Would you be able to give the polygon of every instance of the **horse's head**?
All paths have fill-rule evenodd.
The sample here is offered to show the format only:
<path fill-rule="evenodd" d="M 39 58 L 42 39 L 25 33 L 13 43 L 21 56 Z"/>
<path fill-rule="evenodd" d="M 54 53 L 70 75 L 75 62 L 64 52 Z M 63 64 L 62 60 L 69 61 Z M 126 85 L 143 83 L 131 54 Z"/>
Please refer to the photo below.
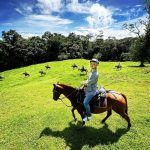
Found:
<path fill-rule="evenodd" d="M 62 94 L 61 87 L 57 84 L 53 84 L 54 88 L 53 89 L 53 98 L 54 100 L 58 100 L 60 95 Z"/>

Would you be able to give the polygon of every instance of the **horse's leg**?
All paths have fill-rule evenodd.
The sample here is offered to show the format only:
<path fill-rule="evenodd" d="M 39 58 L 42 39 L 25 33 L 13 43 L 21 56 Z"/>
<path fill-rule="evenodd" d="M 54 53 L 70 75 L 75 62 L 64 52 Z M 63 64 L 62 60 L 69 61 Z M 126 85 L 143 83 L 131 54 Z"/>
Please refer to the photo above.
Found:
<path fill-rule="evenodd" d="M 72 113 L 75 123 L 77 121 L 77 117 L 76 119 L 74 111 L 76 108 L 73 107 L 71 111 L 72 111 Z"/>
<path fill-rule="evenodd" d="M 107 111 L 107 115 L 101 122 L 101 123 L 105 123 L 106 120 L 110 117 L 112 113 L 112 109 L 110 109 Z"/>
<path fill-rule="evenodd" d="M 128 115 L 125 113 L 121 114 L 120 114 L 128 123 L 128 129 L 130 129 L 131 125 L 130 119 Z"/>
<path fill-rule="evenodd" d="M 77 110 L 80 115 L 82 120 L 83 120 L 84 116 L 84 112 L 83 109 L 79 108 L 81 109 L 77 109 Z M 82 122 L 82 125 L 86 124 Z"/>
<path fill-rule="evenodd" d="M 113 110 L 124 118 L 128 123 L 128 130 L 131 126 L 131 124 L 129 116 L 125 113 L 125 110 L 121 111 L 117 109 L 113 108 Z"/>
<path fill-rule="evenodd" d="M 82 119 L 83 120 L 83 119 L 85 116 L 84 112 L 82 111 L 80 114 L 80 115 Z M 82 122 L 82 126 L 86 125 L 85 124 L 85 121 L 83 121 Z"/>
<path fill-rule="evenodd" d="M 79 111 L 79 113 L 82 119 L 84 118 L 84 112 L 83 111 Z"/>

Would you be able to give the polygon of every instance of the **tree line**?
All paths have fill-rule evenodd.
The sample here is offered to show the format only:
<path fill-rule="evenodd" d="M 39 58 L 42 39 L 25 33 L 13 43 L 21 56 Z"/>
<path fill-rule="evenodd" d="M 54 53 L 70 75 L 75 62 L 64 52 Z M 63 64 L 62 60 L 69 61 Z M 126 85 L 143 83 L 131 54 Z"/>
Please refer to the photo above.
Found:
<path fill-rule="evenodd" d="M 24 38 L 18 33 L 14 30 L 10 30 L 6 32 L 4 30 L 2 33 L 2 39 L 0 42 L 0 69 L 1 71 L 14 68 L 33 64 L 51 61 L 81 58 L 90 59 L 93 57 L 95 57 L 103 61 L 115 61 L 130 60 L 129 56 L 128 55 L 128 50 L 131 45 L 131 41 L 135 40 L 131 38 L 127 38 L 122 40 L 118 40 L 114 38 L 110 38 L 106 40 L 103 40 L 101 36 L 98 36 L 94 42 L 89 39 L 93 38 L 89 35 L 85 36 L 77 35 L 75 33 L 71 33 L 66 37 L 60 34 L 55 33 L 45 32 L 41 37 L 37 36 L 35 36 L 28 38 Z"/>
<path fill-rule="evenodd" d="M 0 40 L 0 70 L 2 71 L 14 68 L 40 63 L 51 61 L 81 58 L 90 59 L 94 57 L 103 61 L 121 61 L 138 60 L 137 58 L 131 57 L 131 52 L 135 50 L 135 42 L 140 38 L 131 38 L 117 39 L 113 37 L 110 37 L 104 41 L 102 31 L 92 42 L 92 36 L 89 34 L 85 36 L 81 35 L 77 35 L 74 33 L 70 33 L 66 38 L 64 35 L 56 33 L 46 32 L 40 37 L 39 36 L 35 36 L 28 38 L 24 38 L 18 33 L 14 30 L 6 31 L 2 31 L 2 40 Z"/>

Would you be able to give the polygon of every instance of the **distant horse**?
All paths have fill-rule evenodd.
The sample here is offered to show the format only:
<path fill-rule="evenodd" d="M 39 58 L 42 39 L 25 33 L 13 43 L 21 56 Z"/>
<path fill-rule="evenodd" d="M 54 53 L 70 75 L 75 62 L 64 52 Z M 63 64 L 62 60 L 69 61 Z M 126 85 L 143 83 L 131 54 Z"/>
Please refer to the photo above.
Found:
<path fill-rule="evenodd" d="M 75 64 L 74 63 L 71 67 L 74 69 L 78 68 L 79 67 Z"/>
<path fill-rule="evenodd" d="M 41 71 L 38 72 L 42 75 L 40 76 L 42 76 L 46 75 L 46 71 L 45 73 L 42 69 Z"/>
<path fill-rule="evenodd" d="M 23 73 L 24 77 L 29 77 L 31 75 L 29 73 L 25 72 Z"/>
<path fill-rule="evenodd" d="M 51 67 L 48 65 L 45 66 L 46 69 L 50 69 Z"/>
<path fill-rule="evenodd" d="M 115 66 L 116 70 L 121 70 L 122 68 L 122 66 L 119 61 L 119 64 Z"/>
<path fill-rule="evenodd" d="M 83 72 L 85 72 L 87 74 L 88 71 L 83 65 L 81 69 L 79 67 L 78 71 L 79 69 L 81 73 L 80 74 Z"/>
<path fill-rule="evenodd" d="M 105 123 L 105 122 L 112 113 L 112 109 L 113 110 L 117 113 L 121 115 L 128 123 L 128 128 L 132 127 L 131 126 L 130 119 L 128 115 L 128 112 L 127 99 L 125 95 L 121 93 L 119 95 L 116 91 L 116 93 L 107 92 L 106 94 L 107 102 L 107 106 L 104 108 L 100 107 L 96 107 L 93 105 L 91 105 L 91 111 L 93 114 L 97 114 L 102 113 L 106 111 L 107 111 L 107 115 L 101 122 L 101 123 Z M 54 85 L 53 92 L 53 98 L 54 100 L 58 100 L 61 94 L 62 94 L 67 98 L 69 99 L 73 108 L 72 109 L 72 114 L 74 118 L 75 122 L 77 120 L 74 113 L 74 110 L 77 110 L 80 115 L 82 119 L 84 118 L 84 114 L 85 110 L 83 104 L 84 103 L 79 103 L 77 99 L 77 95 L 80 91 L 79 90 L 81 89 L 77 89 L 67 85 L 61 84 L 52 84 Z M 86 123 L 83 121 L 82 124 L 83 125 Z"/>
<path fill-rule="evenodd" d="M 0 80 L 3 80 L 4 78 L 4 76 L 0 75 Z"/>

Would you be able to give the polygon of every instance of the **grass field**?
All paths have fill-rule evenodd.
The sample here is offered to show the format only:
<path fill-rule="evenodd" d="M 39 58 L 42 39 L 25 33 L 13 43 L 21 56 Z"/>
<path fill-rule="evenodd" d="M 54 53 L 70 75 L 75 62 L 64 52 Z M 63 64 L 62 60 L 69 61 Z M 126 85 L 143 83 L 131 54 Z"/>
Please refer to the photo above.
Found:
<path fill-rule="evenodd" d="M 82 80 L 87 79 L 86 75 L 80 76 L 78 70 L 72 70 L 71 65 L 75 63 L 80 66 L 84 65 L 88 67 L 89 71 L 89 61 L 81 59 L 69 60 L 57 62 L 51 62 L 43 64 L 34 65 L 22 68 L 6 71 L 0 74 L 6 76 L 4 80 L 0 81 L 0 150 L 10 150 L 8 149 L 16 150 L 39 150 L 37 149 L 46 150 L 70 150 L 87 150 L 94 149 L 92 150 L 111 149 L 126 150 L 131 149 L 142 150 L 146 150 L 150 149 L 150 65 L 146 64 L 147 67 L 142 68 L 136 67 L 140 64 L 136 62 L 122 62 L 123 69 L 120 71 L 115 71 L 114 66 L 118 63 L 112 62 L 101 62 L 98 70 L 100 75 L 99 80 L 99 86 L 102 85 L 109 89 L 115 90 L 124 93 L 128 99 L 128 112 L 131 120 L 132 126 L 128 132 L 127 128 L 127 122 L 114 112 L 108 120 L 106 125 L 100 124 L 100 121 L 105 117 L 106 113 L 94 115 L 91 121 L 87 122 L 85 127 L 79 130 L 79 126 L 78 123 L 70 122 L 73 120 L 70 109 L 65 106 L 61 101 L 54 101 L 52 98 L 53 83 L 61 82 L 78 88 Z M 38 71 L 42 69 L 47 72 L 46 76 L 40 77 Z M 29 72 L 31 76 L 28 78 L 24 78 L 22 74 L 25 71 Z M 46 71 L 44 67 L 47 64 L 51 65 L 51 69 Z M 81 120 L 80 116 L 75 112 L 79 121 Z M 69 101 L 65 98 L 65 102 L 69 105 Z"/>

